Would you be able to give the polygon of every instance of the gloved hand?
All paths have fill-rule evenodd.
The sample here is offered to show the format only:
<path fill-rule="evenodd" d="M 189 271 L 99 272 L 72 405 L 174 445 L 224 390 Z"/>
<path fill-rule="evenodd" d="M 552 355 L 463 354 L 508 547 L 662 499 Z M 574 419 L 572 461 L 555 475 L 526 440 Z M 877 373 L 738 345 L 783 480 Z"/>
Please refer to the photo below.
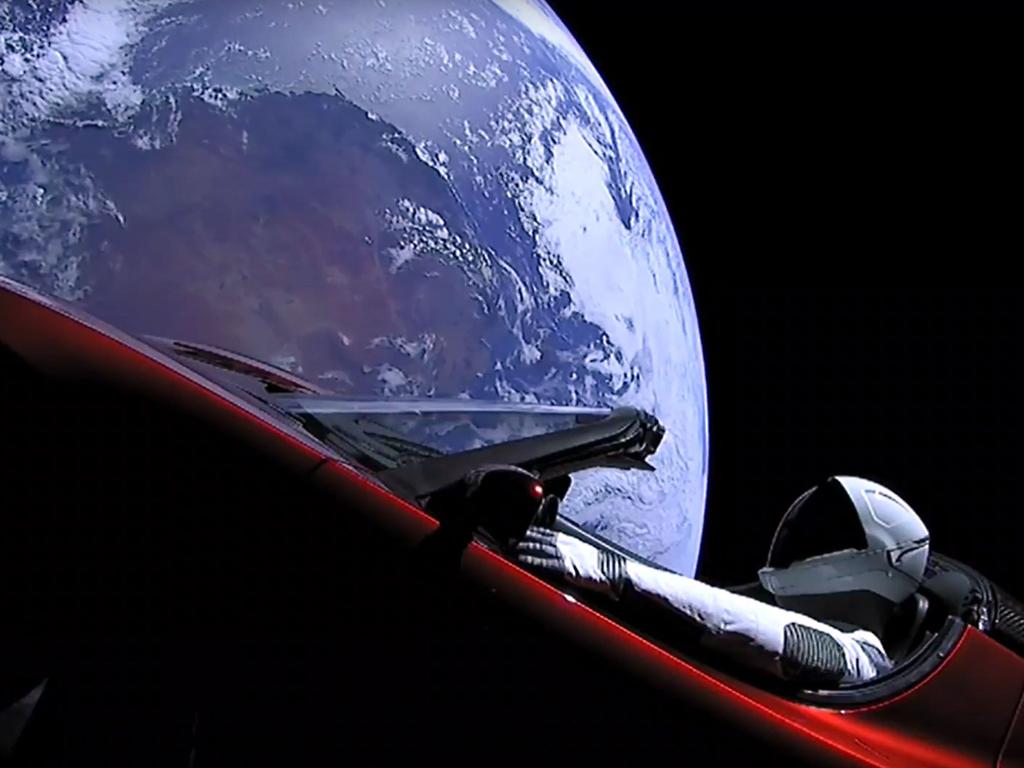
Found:
<path fill-rule="evenodd" d="M 550 575 L 561 576 L 574 585 L 616 597 L 620 596 L 628 580 L 625 557 L 617 554 L 598 549 L 570 535 L 535 526 L 531 526 L 515 547 L 514 554 L 517 561 L 524 565 L 537 568 Z"/>

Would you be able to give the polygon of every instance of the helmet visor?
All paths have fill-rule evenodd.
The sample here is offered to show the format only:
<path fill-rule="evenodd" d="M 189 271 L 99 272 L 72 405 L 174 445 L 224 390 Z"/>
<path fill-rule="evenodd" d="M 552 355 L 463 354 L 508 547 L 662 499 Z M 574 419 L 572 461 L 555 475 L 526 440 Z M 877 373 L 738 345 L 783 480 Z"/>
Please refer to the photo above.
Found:
<path fill-rule="evenodd" d="M 838 481 L 830 480 L 804 493 L 789 508 L 778 526 L 770 550 L 767 564 L 769 568 L 787 568 L 796 562 L 842 550 L 865 550 L 868 545 L 866 536 L 850 497 Z"/>

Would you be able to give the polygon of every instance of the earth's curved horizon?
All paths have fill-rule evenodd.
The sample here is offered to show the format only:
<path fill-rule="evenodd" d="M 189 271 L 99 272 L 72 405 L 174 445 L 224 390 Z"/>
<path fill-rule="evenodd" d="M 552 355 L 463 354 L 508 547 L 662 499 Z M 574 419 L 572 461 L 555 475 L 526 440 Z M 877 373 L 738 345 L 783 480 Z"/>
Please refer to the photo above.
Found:
<path fill-rule="evenodd" d="M 342 394 L 440 396 L 583 405 L 634 405 L 653 412 L 669 429 L 652 473 L 611 471 L 585 473 L 574 485 L 565 510 L 586 526 L 680 573 L 695 574 L 703 525 L 708 456 L 706 379 L 696 310 L 678 239 L 642 149 L 599 74 L 548 6 L 525 0 L 335 0 L 275 4 L 205 0 L 67 0 L 50 4 L 16 2 L 0 7 L 0 273 L 71 301 L 128 332 L 168 336 L 226 347 L 281 365 Z"/>

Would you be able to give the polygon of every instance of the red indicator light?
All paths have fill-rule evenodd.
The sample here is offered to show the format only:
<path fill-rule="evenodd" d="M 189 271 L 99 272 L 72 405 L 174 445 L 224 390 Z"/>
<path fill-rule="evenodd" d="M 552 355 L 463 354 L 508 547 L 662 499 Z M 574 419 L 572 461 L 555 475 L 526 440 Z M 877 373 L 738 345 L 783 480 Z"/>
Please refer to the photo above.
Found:
<path fill-rule="evenodd" d="M 542 484 L 537 483 L 532 486 L 531 491 L 533 495 L 537 498 L 541 498 L 544 492 Z"/>

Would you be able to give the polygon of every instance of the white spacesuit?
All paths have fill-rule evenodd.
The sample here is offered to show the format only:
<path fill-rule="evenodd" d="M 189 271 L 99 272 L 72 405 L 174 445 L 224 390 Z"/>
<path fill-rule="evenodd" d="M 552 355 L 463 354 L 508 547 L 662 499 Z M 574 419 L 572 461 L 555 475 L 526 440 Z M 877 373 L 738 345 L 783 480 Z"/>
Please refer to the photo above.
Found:
<path fill-rule="evenodd" d="M 922 580 L 928 557 L 929 532 L 914 510 L 895 494 L 874 482 L 852 477 L 834 477 L 801 495 L 784 514 L 773 539 L 767 565 L 759 573 L 761 584 L 775 604 L 725 590 L 600 549 L 570 535 L 532 526 L 514 550 L 520 563 L 563 577 L 575 585 L 622 599 L 629 595 L 659 602 L 696 625 L 705 644 L 790 682 L 820 686 L 865 682 L 889 671 L 894 664 L 880 640 L 896 607 L 915 594 Z"/>

